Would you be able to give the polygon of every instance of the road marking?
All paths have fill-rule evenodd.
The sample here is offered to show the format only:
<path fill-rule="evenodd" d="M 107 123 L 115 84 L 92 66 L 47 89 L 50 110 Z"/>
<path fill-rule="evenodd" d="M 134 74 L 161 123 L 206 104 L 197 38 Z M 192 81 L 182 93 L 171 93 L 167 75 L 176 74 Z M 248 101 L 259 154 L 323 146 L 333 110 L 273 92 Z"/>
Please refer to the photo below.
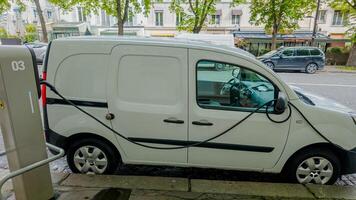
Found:
<path fill-rule="evenodd" d="M 293 85 L 298 85 L 313 86 L 322 86 L 337 87 L 347 87 L 356 88 L 356 85 L 350 85 L 334 84 L 324 84 L 308 83 L 287 83 Z"/>

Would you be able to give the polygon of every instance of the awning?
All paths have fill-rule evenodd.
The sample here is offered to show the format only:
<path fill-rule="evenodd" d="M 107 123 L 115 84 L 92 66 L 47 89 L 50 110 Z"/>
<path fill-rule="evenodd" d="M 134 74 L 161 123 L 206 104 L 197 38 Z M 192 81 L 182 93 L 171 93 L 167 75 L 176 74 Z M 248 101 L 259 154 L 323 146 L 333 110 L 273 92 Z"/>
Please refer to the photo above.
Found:
<path fill-rule="evenodd" d="M 242 10 L 232 10 L 232 15 L 242 15 Z"/>

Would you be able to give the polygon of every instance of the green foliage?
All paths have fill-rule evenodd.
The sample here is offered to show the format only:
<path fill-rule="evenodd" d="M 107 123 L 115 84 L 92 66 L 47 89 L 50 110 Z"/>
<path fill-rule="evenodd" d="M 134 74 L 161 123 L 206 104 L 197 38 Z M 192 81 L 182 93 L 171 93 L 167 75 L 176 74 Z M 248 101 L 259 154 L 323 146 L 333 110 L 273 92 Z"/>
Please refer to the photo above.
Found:
<path fill-rule="evenodd" d="M 0 15 L 7 11 L 10 7 L 10 2 L 9 4 L 8 0 L 0 0 Z"/>
<path fill-rule="evenodd" d="M 316 7 L 316 2 L 308 0 L 251 0 L 251 6 L 250 4 L 251 13 L 250 22 L 256 26 L 264 25 L 267 32 L 275 29 L 276 33 L 294 31 L 298 26 L 298 20 L 305 18 L 303 17 L 312 12 Z"/>
<path fill-rule="evenodd" d="M 195 33 L 199 33 L 202 27 L 206 26 L 207 22 L 207 20 L 206 19 L 208 15 L 213 15 L 216 10 L 215 6 L 216 4 L 219 0 L 172 0 L 170 7 L 170 11 L 181 15 L 181 22 L 178 26 L 178 30 L 183 30 Z M 233 0 L 231 4 L 231 6 L 235 6 L 246 1 L 242 0 Z M 185 5 L 189 5 L 188 12 L 184 9 Z"/>
<path fill-rule="evenodd" d="M 337 65 L 335 64 L 341 65 L 345 65 L 349 56 L 350 52 L 350 48 L 342 47 L 329 47 L 326 52 L 326 57 L 328 64 L 330 64 Z"/>
<path fill-rule="evenodd" d="M 151 0 L 142 0 L 142 2 L 139 0 L 48 0 L 52 3 L 60 7 L 65 10 L 71 10 L 75 6 L 80 6 L 84 8 L 84 14 L 96 13 L 96 14 L 102 9 L 109 15 L 117 17 L 119 27 L 123 25 L 127 20 L 130 15 L 135 15 L 133 14 L 143 12 L 147 15 L 151 7 Z"/>
<path fill-rule="evenodd" d="M 37 40 L 38 40 L 37 27 L 33 24 L 29 24 L 25 26 L 26 33 L 23 39 L 26 42 L 33 42 Z"/>
<path fill-rule="evenodd" d="M 6 29 L 5 29 L 1 27 L 0 28 L 0 38 L 7 38 L 8 36 Z"/>

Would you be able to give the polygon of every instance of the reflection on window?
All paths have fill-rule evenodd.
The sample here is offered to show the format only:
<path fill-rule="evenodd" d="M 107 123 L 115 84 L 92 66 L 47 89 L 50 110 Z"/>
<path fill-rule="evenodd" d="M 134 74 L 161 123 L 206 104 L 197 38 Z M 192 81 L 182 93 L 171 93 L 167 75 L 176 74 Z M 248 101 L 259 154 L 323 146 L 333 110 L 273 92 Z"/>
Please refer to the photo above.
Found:
<path fill-rule="evenodd" d="M 274 99 L 276 93 L 273 84 L 265 78 L 253 71 L 233 65 L 219 62 L 209 61 L 200 61 L 197 65 L 197 101 L 199 105 L 204 108 L 235 110 L 242 110 L 251 111 Z"/>
<path fill-rule="evenodd" d="M 293 56 L 294 52 L 294 50 L 290 49 L 288 50 L 284 50 L 282 54 L 287 57 L 289 56 Z"/>

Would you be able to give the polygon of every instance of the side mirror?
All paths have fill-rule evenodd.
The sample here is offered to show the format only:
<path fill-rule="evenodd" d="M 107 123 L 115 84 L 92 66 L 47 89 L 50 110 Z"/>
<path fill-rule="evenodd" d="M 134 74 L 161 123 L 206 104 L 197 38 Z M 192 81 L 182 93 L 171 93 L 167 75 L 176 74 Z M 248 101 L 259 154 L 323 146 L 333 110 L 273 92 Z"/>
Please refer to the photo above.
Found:
<path fill-rule="evenodd" d="M 284 58 L 284 54 L 283 56 L 282 52 L 279 56 L 280 58 Z"/>
<path fill-rule="evenodd" d="M 280 92 L 278 96 L 278 98 L 275 103 L 274 109 L 274 113 L 276 114 L 280 114 L 284 113 L 285 109 L 286 110 L 288 102 L 287 101 L 285 94 Z"/>

